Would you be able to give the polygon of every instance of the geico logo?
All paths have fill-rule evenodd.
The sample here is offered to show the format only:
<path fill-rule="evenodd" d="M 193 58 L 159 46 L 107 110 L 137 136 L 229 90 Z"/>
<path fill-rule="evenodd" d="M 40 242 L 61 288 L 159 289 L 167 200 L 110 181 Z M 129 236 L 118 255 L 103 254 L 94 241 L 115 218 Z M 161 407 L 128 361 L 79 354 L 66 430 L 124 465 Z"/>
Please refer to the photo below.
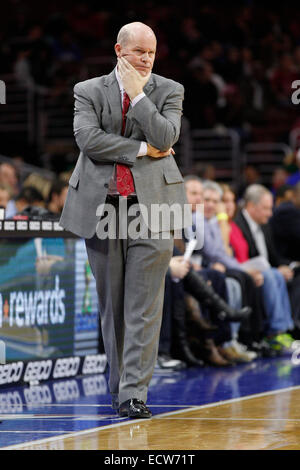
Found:
<path fill-rule="evenodd" d="M 82 371 L 82 373 L 86 375 L 89 374 L 93 374 L 104 373 L 107 362 L 107 359 L 105 354 L 102 355 L 87 355 L 84 360 Z"/>
<path fill-rule="evenodd" d="M 40 385 L 28 388 L 24 390 L 24 396 L 27 406 L 28 410 L 36 407 L 42 404 L 48 404 L 52 403 L 52 398 L 50 389 L 48 385 L 45 384 L 40 386 Z"/>
<path fill-rule="evenodd" d="M 67 400 L 71 400 L 75 398 L 79 398 L 80 397 L 80 393 L 78 385 L 76 380 L 67 380 L 69 381 L 65 381 L 53 384 L 53 390 L 56 401 L 59 402 Z"/>
<path fill-rule="evenodd" d="M 78 372 L 79 367 L 80 363 L 80 358 L 78 357 L 73 357 L 69 358 L 62 358 L 57 360 L 55 364 L 53 374 L 53 378 L 67 377 L 71 376 L 75 376 Z"/>
<path fill-rule="evenodd" d="M 4 365 L 0 366 L 0 384 L 5 384 L 14 382 L 18 382 L 21 378 L 24 366 L 23 362 L 20 361 L 15 363 L 11 363 Z"/>
<path fill-rule="evenodd" d="M 38 361 L 30 362 L 27 364 L 24 376 L 24 381 L 26 382 L 30 382 L 36 380 L 48 380 L 50 376 L 52 367 L 52 360 L 48 360 L 42 361 Z"/>
<path fill-rule="evenodd" d="M 85 396 L 102 395 L 106 394 L 107 392 L 107 383 L 106 379 L 104 375 L 97 375 L 99 376 L 87 377 L 86 377 L 82 379 L 82 383 L 84 394 Z"/>
<path fill-rule="evenodd" d="M 16 392 L 11 392 L 0 394 L 0 413 L 11 413 L 22 412 L 23 410 L 22 398 L 19 392 L 15 391 Z"/>

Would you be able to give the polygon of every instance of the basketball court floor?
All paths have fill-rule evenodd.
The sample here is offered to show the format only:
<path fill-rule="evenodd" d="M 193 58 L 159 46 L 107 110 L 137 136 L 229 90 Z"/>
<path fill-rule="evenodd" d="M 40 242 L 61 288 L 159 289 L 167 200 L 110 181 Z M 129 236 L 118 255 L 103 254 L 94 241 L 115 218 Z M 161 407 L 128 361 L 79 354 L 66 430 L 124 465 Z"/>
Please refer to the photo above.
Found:
<path fill-rule="evenodd" d="M 156 369 L 150 386 L 148 404 L 154 414 L 151 420 L 130 420 L 120 417 L 111 409 L 106 375 L 89 376 L 44 383 L 30 387 L 0 389 L 0 450 L 134 450 L 289 450 L 300 450 L 300 365 L 292 361 L 290 356 L 277 359 L 259 359 L 251 363 L 228 368 L 192 368 L 178 372 L 166 372 Z"/>

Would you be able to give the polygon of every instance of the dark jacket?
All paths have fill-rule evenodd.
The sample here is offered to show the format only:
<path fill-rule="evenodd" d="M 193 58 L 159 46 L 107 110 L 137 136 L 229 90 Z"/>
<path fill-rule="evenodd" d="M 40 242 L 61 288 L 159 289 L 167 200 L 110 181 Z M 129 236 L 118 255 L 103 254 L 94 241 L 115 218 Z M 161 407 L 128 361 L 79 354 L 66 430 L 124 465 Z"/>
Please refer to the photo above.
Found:
<path fill-rule="evenodd" d="M 292 202 L 283 202 L 275 209 L 273 215 L 270 220 L 270 224 L 274 238 L 275 245 L 280 255 L 296 261 L 300 261 L 300 209 L 295 206 Z"/>
<path fill-rule="evenodd" d="M 272 267 L 277 267 L 281 265 L 289 264 L 290 261 L 284 257 L 281 256 L 278 252 L 275 245 L 271 228 L 269 224 L 260 226 L 265 237 L 266 246 L 268 251 L 269 261 Z M 258 256 L 260 256 L 254 239 L 247 221 L 244 216 L 242 212 L 239 212 L 234 220 L 241 230 L 248 244 L 249 248 L 249 257 L 252 258 Z"/>

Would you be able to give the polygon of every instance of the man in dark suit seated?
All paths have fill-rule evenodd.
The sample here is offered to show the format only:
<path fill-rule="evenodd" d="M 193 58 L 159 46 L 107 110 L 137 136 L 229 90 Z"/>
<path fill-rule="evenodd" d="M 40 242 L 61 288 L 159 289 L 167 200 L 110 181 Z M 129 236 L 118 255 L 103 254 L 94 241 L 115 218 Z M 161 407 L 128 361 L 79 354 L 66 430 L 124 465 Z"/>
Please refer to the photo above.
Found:
<path fill-rule="evenodd" d="M 261 256 L 267 260 L 272 268 L 264 272 L 264 287 L 272 292 L 272 296 L 268 298 L 264 297 L 264 301 L 269 303 L 266 307 L 266 312 L 272 311 L 272 324 L 266 333 L 270 342 L 275 348 L 279 348 L 283 345 L 288 348 L 292 347 L 293 339 L 287 331 L 294 330 L 290 300 L 288 294 L 286 282 L 293 282 L 294 272 L 288 267 L 288 261 L 280 256 L 276 250 L 270 225 L 267 224 L 272 215 L 273 201 L 273 197 L 270 191 L 262 185 L 255 184 L 249 186 L 246 191 L 244 197 L 244 208 L 236 215 L 235 222 L 240 228 L 249 246 L 249 258 Z M 286 315 L 281 315 L 283 311 Z"/>
<path fill-rule="evenodd" d="M 286 191 L 284 192 L 292 191 L 292 199 L 286 200 L 284 197 L 281 202 L 277 205 L 270 220 L 270 225 L 273 233 L 275 245 L 277 250 L 281 256 L 296 261 L 300 261 L 300 182 L 294 187 L 285 186 Z"/>
<path fill-rule="evenodd" d="M 296 265 L 300 262 L 300 182 L 294 187 L 286 184 L 276 196 L 276 206 L 269 222 L 274 238 L 275 245 L 278 252 L 281 256 L 289 259 L 295 261 L 294 268 L 294 277 L 292 282 L 288 284 L 295 326 L 300 330 L 300 267 Z"/>

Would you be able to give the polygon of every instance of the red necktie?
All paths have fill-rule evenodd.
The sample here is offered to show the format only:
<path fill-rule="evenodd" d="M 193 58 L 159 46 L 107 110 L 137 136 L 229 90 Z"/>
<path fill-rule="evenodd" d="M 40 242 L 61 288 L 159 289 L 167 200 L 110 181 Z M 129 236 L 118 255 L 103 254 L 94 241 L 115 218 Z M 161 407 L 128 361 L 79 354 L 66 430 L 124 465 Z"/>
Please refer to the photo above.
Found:
<path fill-rule="evenodd" d="M 127 165 L 118 164 L 116 169 L 117 173 L 117 189 L 120 194 L 124 197 L 126 197 L 134 191 L 134 183 L 132 173 Z M 126 116 L 130 103 L 130 98 L 125 91 L 123 96 L 122 119 L 122 135 L 124 135 L 126 122 Z"/>

